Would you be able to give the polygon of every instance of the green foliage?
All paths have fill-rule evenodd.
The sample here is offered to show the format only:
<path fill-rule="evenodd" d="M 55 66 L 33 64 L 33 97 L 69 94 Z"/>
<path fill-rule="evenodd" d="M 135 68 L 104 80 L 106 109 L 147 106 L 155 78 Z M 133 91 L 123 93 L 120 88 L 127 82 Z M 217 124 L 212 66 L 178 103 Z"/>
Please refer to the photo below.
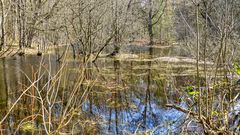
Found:
<path fill-rule="evenodd" d="M 240 74 L 240 65 L 236 63 L 234 63 L 234 70 L 239 76 Z"/>
<path fill-rule="evenodd" d="M 211 114 L 213 116 L 218 116 L 219 115 L 218 111 L 212 111 Z"/>
<path fill-rule="evenodd" d="M 23 124 L 20 129 L 27 132 L 27 131 L 31 132 L 29 131 L 34 131 L 35 129 L 35 127 L 33 123 L 28 122 L 24 124 Z"/>
<path fill-rule="evenodd" d="M 193 91 L 194 89 L 194 87 L 192 86 L 187 86 L 186 89 L 187 87 L 187 91 Z"/>
<path fill-rule="evenodd" d="M 192 91 L 187 93 L 190 95 L 198 95 L 200 93 L 197 91 Z"/>
<path fill-rule="evenodd" d="M 195 95 L 199 94 L 199 91 L 196 91 L 193 86 L 189 85 L 186 87 L 186 89 L 188 94 L 191 95 Z"/>

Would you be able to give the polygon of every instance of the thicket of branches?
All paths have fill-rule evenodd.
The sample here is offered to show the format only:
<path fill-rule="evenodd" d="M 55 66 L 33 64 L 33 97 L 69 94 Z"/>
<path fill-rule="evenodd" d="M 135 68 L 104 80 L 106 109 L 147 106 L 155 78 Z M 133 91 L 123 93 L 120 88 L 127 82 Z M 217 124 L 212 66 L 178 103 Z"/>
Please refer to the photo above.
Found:
<path fill-rule="evenodd" d="M 201 49 L 200 54 L 206 53 L 206 56 L 211 57 L 220 50 L 222 52 L 236 52 L 239 36 L 239 1 L 235 0 L 226 1 L 224 0 L 188 0 L 173 1 L 169 0 L 105 0 L 101 1 L 95 0 L 73 0 L 69 1 L 65 0 L 11 0 L 7 1 L 1 0 L 0 4 L 1 12 L 1 38 L 0 49 L 7 48 L 15 45 L 22 49 L 28 47 L 37 46 L 41 52 L 47 47 L 54 45 L 73 45 L 75 50 L 87 55 L 93 53 L 101 52 L 104 48 L 110 44 L 115 48 L 113 53 L 118 53 L 121 44 L 138 39 L 147 39 L 149 44 L 151 45 L 157 42 L 166 43 L 182 42 L 189 55 L 195 55 L 194 50 L 195 42 L 191 42 L 197 37 L 197 30 L 195 10 L 198 4 L 199 11 L 200 47 L 206 46 L 206 49 Z"/>
<path fill-rule="evenodd" d="M 239 72 L 238 56 L 239 52 L 240 6 L 240 0 L 180 0 L 176 1 L 164 0 L 7 0 L 0 0 L 0 16 L 1 20 L 0 29 L 0 50 L 17 47 L 22 51 L 26 48 L 37 46 L 39 51 L 44 51 L 45 47 L 56 46 L 69 45 L 73 51 L 74 58 L 81 54 L 86 62 L 94 54 L 93 62 L 95 61 L 103 50 L 108 46 L 112 46 L 113 49 L 111 55 L 117 54 L 123 45 L 136 40 L 147 40 L 147 45 L 151 46 L 160 43 L 160 45 L 176 45 L 180 46 L 182 55 L 190 56 L 196 59 L 196 77 L 192 79 L 196 82 L 192 88 L 196 86 L 194 97 L 185 98 L 193 103 L 189 108 L 185 109 L 173 104 L 166 105 L 189 114 L 196 122 L 201 124 L 204 133 L 215 134 L 228 134 L 236 129 L 231 129 L 231 124 L 228 115 L 230 113 L 238 96 L 234 93 L 238 93 L 233 75 Z M 61 129 L 68 124 L 72 117 L 68 115 L 76 113 L 74 109 L 82 105 L 75 102 L 79 97 L 74 96 L 80 89 L 84 91 L 81 101 L 91 92 L 88 88 L 83 87 L 83 83 L 86 79 L 85 74 L 85 69 L 81 68 L 77 79 L 70 94 L 70 100 L 67 99 L 66 108 L 62 110 L 63 116 L 57 129 L 50 126 L 53 122 L 50 117 L 48 121 L 44 121 L 46 114 L 50 116 L 53 107 L 57 100 L 56 96 L 58 92 L 59 85 L 64 72 L 64 62 L 62 67 L 58 74 L 52 79 L 48 78 L 47 96 L 42 94 L 36 84 L 41 77 L 40 75 L 33 80 L 31 86 L 25 90 L 35 87 L 42 109 L 42 114 L 45 132 L 49 133 L 59 133 Z M 213 62 L 210 68 L 206 66 L 209 61 Z M 200 67 L 199 61 L 204 61 L 203 67 Z M 212 114 L 218 112 L 217 116 Z M 1 123 L 8 117 L 6 116 Z"/>

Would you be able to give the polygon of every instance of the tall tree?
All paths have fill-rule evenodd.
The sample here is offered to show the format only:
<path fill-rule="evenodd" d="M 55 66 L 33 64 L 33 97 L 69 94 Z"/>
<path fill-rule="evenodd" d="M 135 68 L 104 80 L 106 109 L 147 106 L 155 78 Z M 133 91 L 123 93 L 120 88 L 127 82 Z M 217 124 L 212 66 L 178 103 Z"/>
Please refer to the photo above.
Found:
<path fill-rule="evenodd" d="M 149 40 L 149 45 L 153 45 L 154 41 L 154 30 L 153 30 L 155 25 L 159 22 L 163 15 L 167 4 L 167 0 L 143 0 L 145 1 L 141 1 L 137 2 L 140 4 L 136 4 L 138 8 L 138 14 L 139 18 L 143 20 L 143 24 L 147 29 Z"/>
<path fill-rule="evenodd" d="M 1 36 L 0 51 L 1 51 L 4 46 L 5 42 L 5 29 L 4 24 L 5 20 L 4 13 L 4 4 L 3 0 L 0 0 L 1 15 Z"/>

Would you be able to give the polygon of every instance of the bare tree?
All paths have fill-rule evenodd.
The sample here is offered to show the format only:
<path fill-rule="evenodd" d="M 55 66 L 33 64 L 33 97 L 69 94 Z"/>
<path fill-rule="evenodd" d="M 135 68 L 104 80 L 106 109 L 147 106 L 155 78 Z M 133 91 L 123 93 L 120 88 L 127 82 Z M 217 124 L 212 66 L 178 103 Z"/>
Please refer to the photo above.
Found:
<path fill-rule="evenodd" d="M 147 27 L 148 34 L 149 40 L 149 45 L 153 45 L 154 41 L 153 40 L 154 36 L 154 32 L 153 31 L 154 27 L 160 20 L 162 16 L 163 15 L 166 8 L 167 2 L 166 0 L 159 0 L 161 1 L 153 0 L 144 0 L 139 2 L 138 7 L 140 11 L 139 18 L 143 20 L 144 27 Z"/>
<path fill-rule="evenodd" d="M 5 43 L 5 29 L 4 24 L 5 20 L 4 13 L 4 4 L 3 0 L 0 1 L 1 15 L 1 36 L 0 51 L 1 51 Z"/>

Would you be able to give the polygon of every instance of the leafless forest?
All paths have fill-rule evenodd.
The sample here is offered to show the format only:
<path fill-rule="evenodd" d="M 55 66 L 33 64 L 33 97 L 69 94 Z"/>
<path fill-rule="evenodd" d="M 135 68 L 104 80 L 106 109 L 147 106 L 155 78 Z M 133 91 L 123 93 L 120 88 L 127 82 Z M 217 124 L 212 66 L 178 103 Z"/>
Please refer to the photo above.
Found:
<path fill-rule="evenodd" d="M 234 0 L 0 0 L 0 135 L 11 134 L 67 135 L 74 134 L 92 135 L 99 134 L 115 134 L 119 135 L 132 134 L 228 134 L 239 134 L 240 122 L 240 101 L 239 97 L 240 85 L 240 0 Z"/>

